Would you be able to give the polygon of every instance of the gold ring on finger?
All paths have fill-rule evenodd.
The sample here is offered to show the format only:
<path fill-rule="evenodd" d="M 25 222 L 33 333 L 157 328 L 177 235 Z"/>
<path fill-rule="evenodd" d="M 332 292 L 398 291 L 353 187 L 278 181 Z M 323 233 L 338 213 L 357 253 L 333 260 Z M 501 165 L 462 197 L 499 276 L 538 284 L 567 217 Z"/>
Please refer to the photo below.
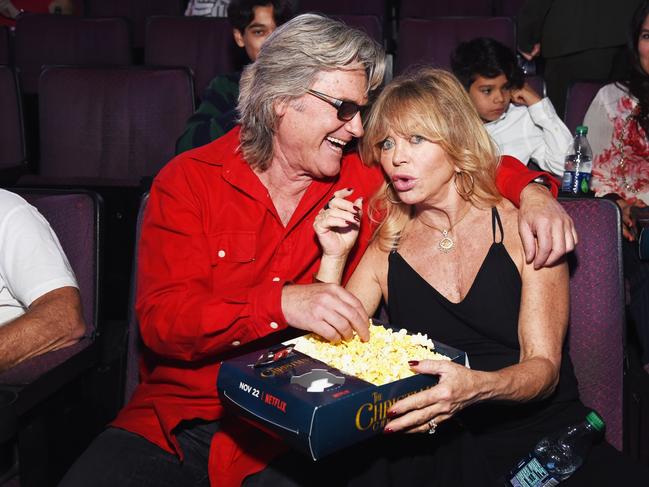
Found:
<path fill-rule="evenodd" d="M 428 430 L 427 433 L 431 435 L 434 434 L 435 434 L 437 428 L 437 424 L 435 420 L 436 419 L 432 419 L 427 422 L 428 426 Z"/>

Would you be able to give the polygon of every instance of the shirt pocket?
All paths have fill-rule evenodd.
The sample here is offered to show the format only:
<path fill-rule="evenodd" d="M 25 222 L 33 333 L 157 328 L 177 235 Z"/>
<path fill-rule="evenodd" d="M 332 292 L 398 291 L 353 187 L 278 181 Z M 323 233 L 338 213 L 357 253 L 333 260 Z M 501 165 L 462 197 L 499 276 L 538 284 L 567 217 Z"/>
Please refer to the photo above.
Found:
<path fill-rule="evenodd" d="M 224 232 L 208 236 L 209 249 L 214 289 L 226 291 L 228 295 L 237 295 L 251 287 L 254 281 L 255 273 L 256 247 L 256 233 L 251 231 L 238 231 L 234 232 Z"/>

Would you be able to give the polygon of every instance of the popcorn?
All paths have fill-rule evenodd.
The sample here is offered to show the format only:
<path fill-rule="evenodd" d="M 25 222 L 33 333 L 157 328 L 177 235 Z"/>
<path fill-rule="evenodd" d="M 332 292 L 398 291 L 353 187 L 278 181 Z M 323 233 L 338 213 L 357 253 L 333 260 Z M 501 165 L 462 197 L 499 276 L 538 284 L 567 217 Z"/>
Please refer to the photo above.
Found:
<path fill-rule="evenodd" d="M 414 375 L 408 364 L 408 360 L 451 360 L 447 356 L 434 352 L 434 343 L 424 334 L 409 334 L 404 328 L 397 331 L 374 324 L 370 320 L 370 342 L 363 343 L 356 334 L 350 341 L 343 341 L 337 344 L 330 343 L 316 335 L 312 334 L 297 338 L 294 342 L 295 350 L 310 356 L 342 371 L 376 385 L 382 385 Z"/>

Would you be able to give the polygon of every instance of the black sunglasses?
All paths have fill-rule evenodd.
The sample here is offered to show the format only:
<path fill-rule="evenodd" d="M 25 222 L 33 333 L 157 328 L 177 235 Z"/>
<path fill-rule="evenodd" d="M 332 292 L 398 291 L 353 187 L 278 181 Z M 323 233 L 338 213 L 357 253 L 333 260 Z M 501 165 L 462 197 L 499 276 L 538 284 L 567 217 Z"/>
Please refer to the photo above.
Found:
<path fill-rule="evenodd" d="M 312 95 L 328 103 L 337 109 L 337 118 L 342 121 L 349 121 L 353 119 L 357 113 L 365 107 L 350 101 L 338 99 L 320 92 L 308 88 L 307 92 Z"/>

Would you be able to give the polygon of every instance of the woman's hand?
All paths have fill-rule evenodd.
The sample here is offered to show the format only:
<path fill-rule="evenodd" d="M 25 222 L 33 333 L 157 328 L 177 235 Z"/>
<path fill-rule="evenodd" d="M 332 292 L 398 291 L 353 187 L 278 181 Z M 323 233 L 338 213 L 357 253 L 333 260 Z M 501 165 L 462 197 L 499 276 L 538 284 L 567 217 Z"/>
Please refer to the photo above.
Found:
<path fill-rule="evenodd" d="M 318 214 L 315 219 L 313 226 L 323 251 L 323 257 L 345 258 L 357 240 L 362 213 L 362 197 L 352 202 L 345 199 L 353 193 L 353 189 L 349 188 L 335 192 L 333 197 Z"/>
<path fill-rule="evenodd" d="M 636 241 L 637 228 L 635 219 L 632 214 L 632 208 L 636 207 L 643 208 L 647 206 L 642 200 L 634 198 L 627 200 L 621 198 L 616 201 L 622 212 L 622 230 L 624 238 L 630 241 Z"/>
<path fill-rule="evenodd" d="M 476 386 L 477 376 L 482 372 L 477 372 L 452 362 L 444 360 L 425 360 L 420 362 L 412 362 L 411 367 L 413 371 L 424 374 L 439 375 L 439 383 L 433 387 L 407 397 L 395 403 L 388 411 L 388 417 L 396 417 L 385 426 L 384 432 L 427 433 L 431 428 L 431 424 L 438 425 L 450 418 L 469 405 L 477 401 L 480 394 Z"/>

